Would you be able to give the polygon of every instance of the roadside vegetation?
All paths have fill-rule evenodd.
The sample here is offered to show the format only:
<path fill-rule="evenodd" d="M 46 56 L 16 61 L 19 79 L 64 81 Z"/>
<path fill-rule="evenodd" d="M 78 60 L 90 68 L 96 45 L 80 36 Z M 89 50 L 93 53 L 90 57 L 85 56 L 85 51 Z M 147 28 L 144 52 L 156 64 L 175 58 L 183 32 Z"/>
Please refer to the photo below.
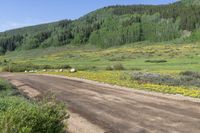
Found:
<path fill-rule="evenodd" d="M 22 97 L 18 91 L 14 89 L 13 88 L 10 84 L 3 80 L 0 80 L 0 132 L 3 133 L 64 133 L 65 127 L 64 121 L 66 118 L 66 110 L 64 106 L 64 105 L 56 103 L 57 102 L 39 102 L 29 100 Z"/>
<path fill-rule="evenodd" d="M 199 61 L 200 57 L 200 48 L 199 43 L 186 44 L 158 43 L 153 43 L 144 42 L 142 43 L 137 43 L 124 45 L 123 47 L 114 47 L 107 49 L 101 49 L 90 46 L 90 45 L 78 47 L 72 46 L 65 46 L 58 48 L 46 48 L 45 53 L 41 52 L 41 49 L 39 49 L 17 52 L 19 51 L 12 52 L 0 57 L 1 67 L 3 71 L 8 71 L 10 67 L 10 72 L 28 72 L 56 74 L 61 75 L 84 78 L 92 80 L 124 86 L 134 88 L 165 93 L 178 94 L 199 98 L 200 96 L 200 77 L 200 65 Z M 70 68 L 74 68 L 79 72 L 73 73 L 69 72 Z"/>
<path fill-rule="evenodd" d="M 137 43 L 124 45 L 123 47 L 114 47 L 107 49 L 102 49 L 94 48 L 90 46 L 75 47 L 69 46 L 65 46 L 55 49 L 51 48 L 47 48 L 44 50 L 39 49 L 24 51 L 16 51 L 8 53 L 4 56 L 0 56 L 0 63 L 1 68 L 7 71 L 9 67 L 14 71 L 12 72 L 19 72 L 18 68 L 22 68 L 21 72 L 32 69 L 65 69 L 73 67 L 79 70 L 101 70 L 112 69 L 135 70 L 139 70 L 168 73 L 177 73 L 183 71 L 199 71 L 200 69 L 199 64 L 200 54 L 200 47 L 199 43 L 185 44 L 161 43 Z M 47 51 L 44 53 L 41 51 Z"/>
<path fill-rule="evenodd" d="M 46 73 L 40 72 L 42 74 L 48 74 L 61 75 L 71 77 L 75 77 L 87 79 L 111 84 L 116 85 L 137 89 L 149 91 L 153 91 L 157 92 L 173 94 L 178 94 L 186 96 L 188 96 L 196 98 L 200 98 L 200 89 L 194 85 L 192 85 L 191 86 L 190 81 L 185 83 L 186 85 L 187 86 L 183 85 L 178 84 L 178 85 L 173 84 L 171 85 L 167 85 L 168 79 L 165 80 L 160 83 L 157 81 L 154 82 L 152 81 L 147 82 L 144 80 L 133 79 L 131 74 L 126 72 L 120 71 L 96 71 L 98 72 L 90 71 L 80 71 L 76 73 L 64 72 L 44 72 Z M 147 78 L 150 80 L 150 77 Z M 175 81 L 170 81 L 173 82 Z"/>
<path fill-rule="evenodd" d="M 34 70 L 38 70 L 51 69 L 67 69 L 72 68 L 68 65 L 64 65 L 66 64 L 60 65 L 52 65 L 54 66 L 48 65 L 38 65 L 32 64 L 31 62 L 29 63 L 6 63 L 4 66 L 3 64 L 2 71 L 13 72 L 22 72 Z"/>
<path fill-rule="evenodd" d="M 85 74 L 82 78 L 88 78 L 87 75 L 98 73 L 96 74 L 100 77 L 99 73 L 110 74 L 110 76 L 102 76 L 99 80 L 94 77 L 88 79 L 104 82 L 121 85 L 138 89 L 142 89 L 162 92 L 169 93 L 186 95 L 195 97 L 199 97 L 199 80 L 198 76 L 200 71 L 199 55 L 200 51 L 200 47 L 198 43 L 186 44 L 167 44 L 142 42 L 144 43 L 137 43 L 124 45 L 123 47 L 114 47 L 107 49 L 101 49 L 90 46 L 90 45 L 78 47 L 72 46 L 65 46 L 58 48 L 46 48 L 44 53 L 39 49 L 18 52 L 18 51 L 8 53 L 4 56 L 0 56 L 0 62 L 2 71 L 9 71 L 9 67 L 11 72 L 34 72 L 58 74 L 70 74 L 68 69 L 73 68 Z M 109 81 L 109 79 L 112 75 L 117 81 Z M 114 77 L 115 73 L 120 73 L 120 76 Z M 127 74 L 129 78 L 121 80 L 121 77 L 127 77 Z M 68 76 L 77 77 L 76 73 Z M 183 72 L 190 72 L 191 75 L 187 75 Z M 63 72 L 59 72 L 61 68 Z M 180 90 L 181 87 L 184 90 Z"/>

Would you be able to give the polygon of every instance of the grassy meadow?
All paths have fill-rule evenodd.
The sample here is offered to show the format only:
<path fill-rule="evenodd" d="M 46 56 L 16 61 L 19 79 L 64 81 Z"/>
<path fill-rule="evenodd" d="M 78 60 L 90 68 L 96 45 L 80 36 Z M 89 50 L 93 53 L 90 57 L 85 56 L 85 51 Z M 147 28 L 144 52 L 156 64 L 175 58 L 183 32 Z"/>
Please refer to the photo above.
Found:
<path fill-rule="evenodd" d="M 99 70 L 104 70 L 110 65 L 117 63 L 121 63 L 126 70 L 130 70 L 139 69 L 143 71 L 149 71 L 165 73 L 176 73 L 182 71 L 190 70 L 195 71 L 199 71 L 200 69 L 199 64 L 200 66 L 199 58 L 200 60 L 200 46 L 197 42 L 197 44 L 157 44 L 151 45 L 153 44 L 131 44 L 120 47 L 117 47 L 106 49 L 91 48 L 90 46 L 69 46 L 52 48 L 30 50 L 28 51 L 17 51 L 8 53 L 4 56 L 0 56 L 0 61 L 2 62 L 5 60 L 11 60 L 11 63 L 15 63 L 17 64 L 22 63 L 26 63 L 26 64 L 30 63 L 40 65 L 49 65 L 53 66 L 58 65 L 63 65 L 67 64 L 80 70 L 92 70 L 90 69 Z M 159 64 L 159 60 L 165 60 L 165 62 Z"/>
<path fill-rule="evenodd" d="M 26 51 L 16 51 L 8 53 L 5 55 L 0 57 L 2 71 L 10 64 L 10 67 L 21 67 L 24 65 L 29 64 L 43 67 L 30 68 L 33 69 L 40 69 L 40 73 L 46 73 L 70 76 L 73 77 L 77 77 L 109 83 L 139 89 L 168 93 L 186 95 L 184 96 L 200 97 L 199 73 L 200 71 L 200 47 L 199 43 L 185 44 L 180 44 L 160 43 L 152 44 L 148 42 L 129 44 L 119 47 L 115 47 L 104 49 L 93 47 L 89 45 L 83 46 L 72 46 L 70 45 L 56 48 L 52 47 L 44 49 L 38 49 Z M 58 66 L 66 66 L 66 65 L 77 69 L 78 73 L 69 73 L 67 69 L 63 72 L 56 72 L 55 69 L 60 69 L 63 67 L 55 67 Z M 186 75 L 181 75 L 182 72 L 190 73 Z M 47 72 L 42 72 L 42 70 L 47 68 Z M 140 71 L 140 74 L 135 73 Z M 16 66 L 17 63 L 20 66 Z"/>

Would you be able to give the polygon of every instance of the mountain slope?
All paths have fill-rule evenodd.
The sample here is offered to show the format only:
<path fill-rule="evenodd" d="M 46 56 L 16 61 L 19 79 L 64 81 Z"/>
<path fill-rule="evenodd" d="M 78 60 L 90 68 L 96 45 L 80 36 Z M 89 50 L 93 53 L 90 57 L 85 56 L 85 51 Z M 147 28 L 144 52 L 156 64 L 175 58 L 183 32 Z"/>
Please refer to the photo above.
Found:
<path fill-rule="evenodd" d="M 104 47 L 108 47 L 143 41 L 150 41 L 155 42 L 170 41 L 182 37 L 185 30 L 196 33 L 200 26 L 200 9 L 198 5 L 190 5 L 186 4 L 189 0 L 185 0 L 167 5 L 141 5 L 119 6 L 112 6 L 103 8 L 90 13 L 76 20 L 64 20 L 57 22 L 12 30 L 0 33 L 0 53 L 4 53 L 7 51 L 12 51 L 16 49 L 32 49 L 41 47 L 42 48 L 53 46 L 60 46 L 70 44 L 84 44 L 89 43 L 97 46 Z"/>
<path fill-rule="evenodd" d="M 181 0 L 181 3 L 188 5 L 200 5 L 200 1 L 198 0 Z"/>

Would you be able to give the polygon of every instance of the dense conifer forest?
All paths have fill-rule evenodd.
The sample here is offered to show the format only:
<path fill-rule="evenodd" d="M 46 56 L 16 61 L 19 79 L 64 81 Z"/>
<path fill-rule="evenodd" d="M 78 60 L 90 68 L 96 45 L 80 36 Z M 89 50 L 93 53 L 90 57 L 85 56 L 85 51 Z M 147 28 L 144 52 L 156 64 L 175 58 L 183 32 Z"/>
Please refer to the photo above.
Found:
<path fill-rule="evenodd" d="M 200 4 L 199 0 L 183 0 L 171 4 L 165 5 L 137 5 L 123 6 L 119 5 L 107 7 L 97 10 L 86 15 L 76 20 L 64 20 L 57 22 L 28 27 L 17 29 L 12 30 L 0 33 L 0 53 L 3 54 L 8 51 L 13 51 L 17 49 L 26 49 L 24 50 L 39 48 L 43 48 L 53 46 L 61 46 L 70 44 L 79 45 L 90 44 L 95 45 L 99 47 L 105 48 L 113 46 L 118 46 L 123 45 L 127 43 L 131 43 L 143 41 L 161 42 L 165 41 L 169 41 L 181 38 L 187 37 L 193 40 L 198 40 L 200 34 L 199 30 L 200 26 Z"/>

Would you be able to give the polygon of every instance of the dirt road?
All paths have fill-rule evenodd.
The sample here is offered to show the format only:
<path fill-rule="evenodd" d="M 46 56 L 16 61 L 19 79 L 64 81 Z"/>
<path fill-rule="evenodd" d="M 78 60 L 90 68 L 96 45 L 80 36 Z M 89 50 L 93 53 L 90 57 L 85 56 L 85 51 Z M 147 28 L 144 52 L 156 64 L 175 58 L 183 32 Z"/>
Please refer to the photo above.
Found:
<path fill-rule="evenodd" d="M 87 82 L 80 80 L 73 80 L 62 78 L 44 75 L 15 74 L 1 73 L 0 76 L 8 80 L 13 81 L 19 81 L 24 85 L 32 87 L 39 91 L 41 94 L 54 93 L 58 99 L 66 103 L 71 112 L 78 114 L 90 122 L 96 125 L 104 130 L 104 132 L 111 133 L 200 133 L 200 103 L 198 99 L 197 100 L 189 99 L 184 97 L 167 95 L 146 92 L 116 87 L 112 87 L 108 85 L 95 84 L 95 82 Z M 91 131 L 95 133 L 99 131 Z"/>

